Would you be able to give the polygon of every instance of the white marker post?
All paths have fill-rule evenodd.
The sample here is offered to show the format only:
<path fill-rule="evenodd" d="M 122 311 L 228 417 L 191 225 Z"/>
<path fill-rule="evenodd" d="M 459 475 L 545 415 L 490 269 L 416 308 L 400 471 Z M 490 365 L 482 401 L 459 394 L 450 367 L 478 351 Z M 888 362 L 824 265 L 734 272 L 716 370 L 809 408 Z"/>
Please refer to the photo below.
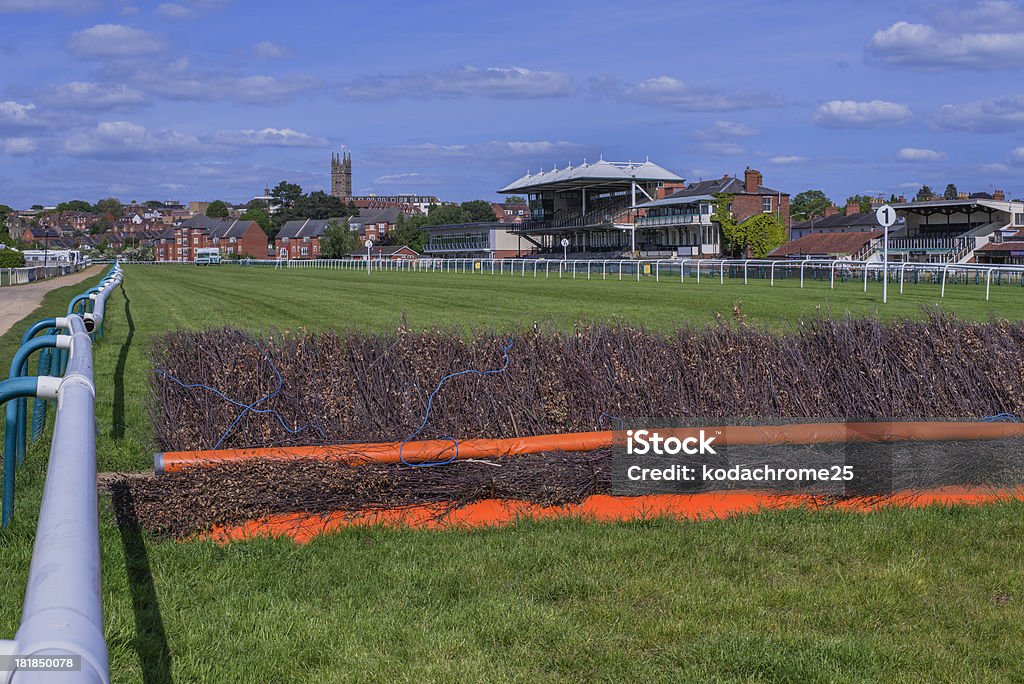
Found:
<path fill-rule="evenodd" d="M 570 241 L 566 238 L 561 239 L 561 246 L 563 246 L 563 261 L 567 261 L 567 249 L 570 243 Z"/>
<path fill-rule="evenodd" d="M 876 210 L 876 217 L 879 223 L 884 228 L 883 237 L 883 303 L 887 303 L 887 287 L 888 265 L 888 240 L 889 228 L 896 223 L 896 212 L 890 205 L 884 204 Z"/>
<path fill-rule="evenodd" d="M 367 272 L 369 276 L 371 269 L 371 249 L 373 245 L 373 241 L 371 239 L 367 239 L 364 243 L 367 251 Z"/>

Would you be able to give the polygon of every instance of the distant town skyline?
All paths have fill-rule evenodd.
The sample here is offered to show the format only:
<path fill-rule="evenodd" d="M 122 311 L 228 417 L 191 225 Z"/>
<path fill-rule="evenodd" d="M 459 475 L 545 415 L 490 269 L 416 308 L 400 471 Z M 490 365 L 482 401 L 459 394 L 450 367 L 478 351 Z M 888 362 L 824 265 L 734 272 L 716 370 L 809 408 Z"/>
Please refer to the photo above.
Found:
<path fill-rule="evenodd" d="M 690 181 L 741 174 L 747 165 L 761 170 L 768 184 L 791 193 L 821 188 L 837 203 L 854 194 L 913 195 L 924 183 L 940 194 L 948 182 L 967 192 L 1005 190 L 1010 197 L 1024 196 L 1024 92 L 1017 76 L 1024 65 L 1024 4 L 1005 0 L 933 3 L 915 0 L 748 3 L 728 0 L 644 8 L 601 1 L 503 4 L 452 0 L 433 3 L 245 3 L 222 0 L 135 3 L 117 0 L 0 0 L 0 203 L 20 207 L 75 199 L 246 201 L 284 179 L 310 190 L 331 191 L 331 153 L 351 152 L 353 194 L 427 193 L 447 200 L 496 199 L 496 190 L 527 172 L 598 159 L 653 160 Z"/>

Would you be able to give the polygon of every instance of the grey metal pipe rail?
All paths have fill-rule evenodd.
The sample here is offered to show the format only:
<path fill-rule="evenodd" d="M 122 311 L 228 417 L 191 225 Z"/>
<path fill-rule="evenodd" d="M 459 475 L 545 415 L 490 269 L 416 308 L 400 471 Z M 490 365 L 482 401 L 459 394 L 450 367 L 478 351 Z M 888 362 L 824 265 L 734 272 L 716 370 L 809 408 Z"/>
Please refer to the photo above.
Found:
<path fill-rule="evenodd" d="M 70 340 L 68 361 L 63 377 L 38 377 L 38 396 L 58 400 L 51 447 L 20 626 L 13 640 L 0 642 L 0 655 L 55 658 L 76 657 L 80 668 L 74 671 L 41 671 L 18 668 L 6 673 L 6 682 L 109 682 L 108 654 L 104 638 L 97 487 L 95 401 L 92 348 L 93 336 L 101 331 L 105 301 L 122 280 L 120 267 L 115 265 L 104 279 L 102 286 L 89 299 L 93 305 L 92 313 L 72 314 L 63 319 Z"/>

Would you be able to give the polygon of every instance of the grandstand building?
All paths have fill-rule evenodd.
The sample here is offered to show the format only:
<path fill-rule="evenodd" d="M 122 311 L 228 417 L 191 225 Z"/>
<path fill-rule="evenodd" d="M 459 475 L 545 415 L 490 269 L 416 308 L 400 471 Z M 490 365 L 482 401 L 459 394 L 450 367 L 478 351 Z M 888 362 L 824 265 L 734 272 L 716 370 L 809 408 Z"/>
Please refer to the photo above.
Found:
<path fill-rule="evenodd" d="M 889 250 L 890 260 L 932 263 L 1013 263 L 1005 260 L 1014 256 L 998 246 L 1011 241 L 1024 227 L 1024 202 L 1001 199 L 966 198 L 953 200 L 935 200 L 893 204 L 903 224 L 890 232 Z M 875 241 L 869 258 L 880 259 L 881 241 Z M 997 193 L 996 197 L 1003 198 L 1002 193 Z"/>
<path fill-rule="evenodd" d="M 515 225 L 512 231 L 539 250 L 562 253 L 561 239 L 569 239 L 569 252 L 618 252 L 637 249 L 643 241 L 636 233 L 635 208 L 638 202 L 657 200 L 660 189 L 667 186 L 681 188 L 684 180 L 674 173 L 652 162 L 612 162 L 601 159 L 597 162 L 528 174 L 499 190 L 504 195 L 526 195 L 530 211 L 529 219 Z"/>

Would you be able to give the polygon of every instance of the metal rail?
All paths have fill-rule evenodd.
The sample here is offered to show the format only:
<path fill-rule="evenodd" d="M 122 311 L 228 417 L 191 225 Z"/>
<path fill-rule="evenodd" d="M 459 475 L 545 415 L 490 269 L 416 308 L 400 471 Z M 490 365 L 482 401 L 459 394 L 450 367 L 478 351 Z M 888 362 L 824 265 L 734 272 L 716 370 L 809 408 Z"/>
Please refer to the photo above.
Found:
<path fill-rule="evenodd" d="M 0 404 L 7 402 L 4 460 L 3 527 L 8 526 L 13 515 L 15 470 L 25 451 L 27 404 L 25 397 L 57 401 L 51 448 L 20 625 L 14 639 L 0 642 L 0 656 L 77 657 L 81 668 L 73 672 L 50 672 L 13 669 L 6 673 L 5 682 L 67 681 L 109 683 L 109 664 L 104 635 L 100 567 L 100 550 L 96 470 L 96 433 L 92 343 L 102 335 L 105 301 L 122 280 L 122 269 L 116 263 L 105 275 L 100 285 L 73 299 L 68 316 L 41 320 L 28 329 L 12 364 L 12 377 L 0 383 Z M 27 376 L 29 356 L 35 351 L 58 350 L 59 357 L 40 358 L 38 376 Z M 59 375 L 48 372 L 56 366 Z"/>

